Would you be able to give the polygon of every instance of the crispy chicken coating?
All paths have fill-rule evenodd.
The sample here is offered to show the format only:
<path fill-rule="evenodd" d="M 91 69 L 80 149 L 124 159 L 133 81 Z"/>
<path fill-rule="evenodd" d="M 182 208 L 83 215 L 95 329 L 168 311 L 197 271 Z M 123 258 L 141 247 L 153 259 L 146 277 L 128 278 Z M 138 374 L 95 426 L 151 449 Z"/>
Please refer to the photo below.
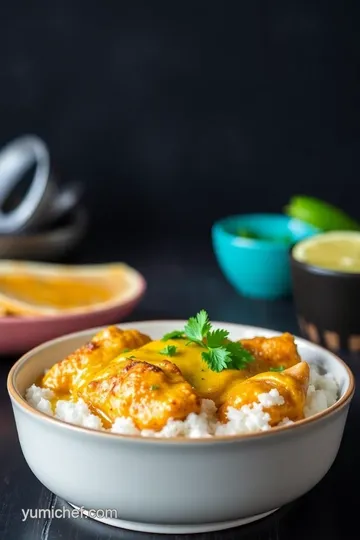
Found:
<path fill-rule="evenodd" d="M 61 394 L 76 392 L 86 381 L 103 368 L 125 349 L 132 349 L 140 347 L 150 341 L 150 337 L 141 333 L 136 330 L 122 330 L 114 326 L 110 326 L 94 336 L 91 341 L 81 347 L 62 361 L 57 363 L 46 373 L 41 382 L 42 386 L 53 390 Z"/>
<path fill-rule="evenodd" d="M 281 366 L 285 369 L 289 368 L 301 362 L 301 358 L 299 354 L 295 343 L 294 336 L 288 333 L 281 334 L 283 335 L 268 338 L 264 337 L 257 337 L 249 339 L 241 339 L 240 342 L 248 351 L 252 353 L 256 360 L 255 365 L 250 365 L 250 369 L 253 367 L 257 372 L 262 371 L 267 371 L 271 367 L 277 367 Z"/>
<path fill-rule="evenodd" d="M 99 415 L 110 425 L 117 417 L 124 417 L 131 418 L 138 429 L 161 430 L 170 418 L 177 420 L 184 420 L 191 412 L 200 413 L 201 401 L 189 383 L 185 380 L 177 366 L 168 360 L 159 360 L 156 365 L 134 359 L 119 358 L 112 362 L 80 391 L 80 395 L 92 410 Z"/>
<path fill-rule="evenodd" d="M 261 373 L 244 381 L 237 384 L 233 385 L 227 394 L 226 400 L 219 410 L 218 414 L 220 419 L 223 423 L 227 423 L 227 413 L 228 407 L 233 407 L 237 409 L 257 401 L 260 394 L 267 393 L 273 389 L 277 389 L 279 393 L 284 399 L 284 403 L 265 407 L 264 410 L 270 414 L 270 423 L 272 426 L 277 425 L 283 419 L 288 418 L 293 421 L 301 420 L 305 414 L 303 413 L 309 382 L 310 371 L 309 366 L 306 362 L 301 362 L 296 365 L 282 372 L 269 372 Z"/>

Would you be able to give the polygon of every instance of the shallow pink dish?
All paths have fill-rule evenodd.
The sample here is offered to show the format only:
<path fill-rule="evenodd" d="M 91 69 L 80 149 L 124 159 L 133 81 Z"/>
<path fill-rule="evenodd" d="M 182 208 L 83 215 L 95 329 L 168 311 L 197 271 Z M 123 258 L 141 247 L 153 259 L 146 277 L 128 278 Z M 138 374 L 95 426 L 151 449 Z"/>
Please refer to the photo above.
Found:
<path fill-rule="evenodd" d="M 68 315 L 41 316 L 35 317 L 0 317 L 0 354 L 5 355 L 20 354 L 48 340 L 70 333 L 94 327 L 106 325 L 115 324 L 123 320 L 131 313 L 142 298 L 146 290 L 147 285 L 144 278 L 140 275 L 140 287 L 135 296 L 130 301 L 122 302 L 109 308 L 101 309 L 84 313 Z"/>

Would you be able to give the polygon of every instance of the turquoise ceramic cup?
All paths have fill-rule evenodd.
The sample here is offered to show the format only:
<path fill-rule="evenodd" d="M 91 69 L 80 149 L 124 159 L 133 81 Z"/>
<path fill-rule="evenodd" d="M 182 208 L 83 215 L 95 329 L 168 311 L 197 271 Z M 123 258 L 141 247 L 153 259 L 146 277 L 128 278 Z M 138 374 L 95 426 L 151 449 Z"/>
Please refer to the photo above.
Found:
<path fill-rule="evenodd" d="M 308 224 L 281 214 L 247 214 L 227 217 L 216 222 L 212 228 L 212 238 L 214 251 L 219 265 L 224 275 L 233 287 L 241 294 L 246 297 L 271 300 L 288 295 L 291 290 L 290 249 L 296 242 L 320 232 L 319 230 Z M 248 231 L 261 239 L 245 238 L 240 236 L 238 231 Z"/>

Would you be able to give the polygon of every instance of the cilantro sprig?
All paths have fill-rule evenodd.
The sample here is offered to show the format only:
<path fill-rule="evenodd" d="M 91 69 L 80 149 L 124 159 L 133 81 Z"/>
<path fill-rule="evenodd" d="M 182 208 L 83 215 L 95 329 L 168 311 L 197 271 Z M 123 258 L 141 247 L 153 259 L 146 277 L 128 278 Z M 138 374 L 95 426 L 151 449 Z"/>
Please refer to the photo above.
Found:
<path fill-rule="evenodd" d="M 242 344 L 238 342 L 232 342 L 228 340 L 229 332 L 223 329 L 213 329 L 208 314 L 205 310 L 202 310 L 194 317 L 189 318 L 183 330 L 175 330 L 164 335 L 162 341 L 174 339 L 187 339 L 186 346 L 193 342 L 204 349 L 201 355 L 204 361 L 212 371 L 220 372 L 226 369 L 233 369 L 238 370 L 245 369 L 247 365 L 255 360 L 252 354 L 244 348 Z M 168 345 L 159 353 L 173 357 L 176 352 L 177 347 L 173 345 Z"/>
<path fill-rule="evenodd" d="M 209 320 L 207 312 L 205 310 L 201 310 L 195 317 L 190 318 L 185 326 L 184 331 L 187 338 L 192 342 L 199 344 L 200 346 L 204 346 L 203 339 L 207 336 L 211 329 L 211 324 Z"/>
<path fill-rule="evenodd" d="M 184 329 L 185 336 L 189 340 L 188 343 L 195 343 L 205 349 L 202 353 L 202 358 L 211 370 L 219 373 L 225 369 L 244 369 L 248 363 L 255 361 L 253 355 L 243 347 L 241 343 L 228 341 L 229 332 L 222 329 L 217 329 L 213 330 L 206 310 L 201 310 L 196 316 L 189 319 Z"/>

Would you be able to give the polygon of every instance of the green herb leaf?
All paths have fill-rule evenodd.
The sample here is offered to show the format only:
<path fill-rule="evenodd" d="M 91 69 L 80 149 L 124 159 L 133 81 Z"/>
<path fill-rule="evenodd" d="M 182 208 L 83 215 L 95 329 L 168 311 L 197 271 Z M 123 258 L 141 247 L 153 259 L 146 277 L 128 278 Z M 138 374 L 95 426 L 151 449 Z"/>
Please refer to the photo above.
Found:
<path fill-rule="evenodd" d="M 202 343 L 204 338 L 207 335 L 211 328 L 211 324 L 209 320 L 207 312 L 205 310 L 201 310 L 195 317 L 189 318 L 188 322 L 185 326 L 184 330 L 187 338 L 191 341 L 199 343 Z"/>
<path fill-rule="evenodd" d="M 230 353 L 225 348 L 221 347 L 216 347 L 218 348 L 213 348 L 208 350 L 208 352 L 203 352 L 202 357 L 212 371 L 216 372 L 220 372 L 228 367 L 228 363 L 230 360 Z"/>
<path fill-rule="evenodd" d="M 151 385 L 150 389 L 153 391 L 157 390 L 161 387 L 158 385 Z"/>
<path fill-rule="evenodd" d="M 124 348 L 122 352 L 125 353 L 130 352 L 131 349 L 129 348 L 125 348 L 125 350 Z"/>
<path fill-rule="evenodd" d="M 172 345 L 167 345 L 165 348 L 158 352 L 160 353 L 160 354 L 172 357 L 173 356 L 176 354 L 177 348 L 176 346 Z"/>
<path fill-rule="evenodd" d="M 229 333 L 229 332 L 225 330 L 218 329 L 213 331 L 209 331 L 206 337 L 206 343 L 208 347 L 213 348 L 219 347 L 223 345 L 224 344 L 224 340 L 228 337 Z"/>
<path fill-rule="evenodd" d="M 184 339 L 185 335 L 183 330 L 175 330 L 164 335 L 162 339 L 162 341 L 166 341 L 172 339 Z"/>
<path fill-rule="evenodd" d="M 270 366 L 269 371 L 274 372 L 281 372 L 285 370 L 284 366 L 279 366 L 275 367 L 271 367 Z"/>
<path fill-rule="evenodd" d="M 254 362 L 254 357 L 249 351 L 245 349 L 241 343 L 237 342 L 228 342 L 225 346 L 231 356 L 231 361 L 228 365 L 228 369 L 244 369 L 248 363 Z"/>

